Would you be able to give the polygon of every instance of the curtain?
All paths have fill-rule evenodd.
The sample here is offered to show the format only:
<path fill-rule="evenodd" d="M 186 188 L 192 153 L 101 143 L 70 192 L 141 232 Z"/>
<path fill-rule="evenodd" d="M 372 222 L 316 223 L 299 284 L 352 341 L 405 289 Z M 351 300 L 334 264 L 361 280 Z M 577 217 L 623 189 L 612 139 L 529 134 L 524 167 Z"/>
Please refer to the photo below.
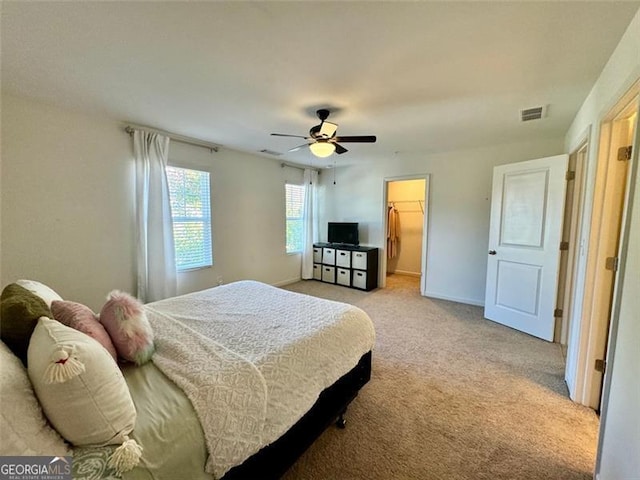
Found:
<path fill-rule="evenodd" d="M 304 181 L 305 191 L 303 213 L 303 241 L 302 264 L 302 270 L 301 275 L 302 279 L 313 279 L 313 244 L 318 241 L 318 222 L 317 193 L 318 171 L 311 169 L 305 169 L 303 177 Z"/>
<path fill-rule="evenodd" d="M 171 210 L 166 169 L 168 158 L 169 138 L 158 134 L 134 129 L 134 144 L 136 192 L 137 246 L 137 262 L 138 270 L 137 277 L 138 296 L 142 302 L 150 302 L 177 295 L 177 279 Z"/>

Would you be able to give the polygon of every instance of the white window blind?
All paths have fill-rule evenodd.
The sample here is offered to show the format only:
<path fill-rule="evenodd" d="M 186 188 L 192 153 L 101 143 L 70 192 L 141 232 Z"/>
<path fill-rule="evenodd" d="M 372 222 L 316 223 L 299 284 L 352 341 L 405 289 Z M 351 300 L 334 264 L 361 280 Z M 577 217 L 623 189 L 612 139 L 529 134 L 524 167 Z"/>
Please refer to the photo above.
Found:
<path fill-rule="evenodd" d="M 298 253 L 303 251 L 303 213 L 305 190 L 303 185 L 285 184 L 286 212 L 286 253 Z"/>
<path fill-rule="evenodd" d="M 166 169 L 169 186 L 175 248 L 176 266 L 178 271 L 211 266 L 213 262 L 211 234 L 210 177 L 209 172 L 168 166 Z"/>

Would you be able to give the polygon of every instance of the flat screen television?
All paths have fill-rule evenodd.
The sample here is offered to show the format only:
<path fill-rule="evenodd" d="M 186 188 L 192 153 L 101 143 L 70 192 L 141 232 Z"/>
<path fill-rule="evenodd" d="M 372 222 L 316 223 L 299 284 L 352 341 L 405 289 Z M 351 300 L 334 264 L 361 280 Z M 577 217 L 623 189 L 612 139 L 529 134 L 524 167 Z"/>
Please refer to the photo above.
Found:
<path fill-rule="evenodd" d="M 358 227 L 358 223 L 348 222 L 328 222 L 328 242 L 331 243 L 344 244 L 357 245 L 359 244 Z"/>

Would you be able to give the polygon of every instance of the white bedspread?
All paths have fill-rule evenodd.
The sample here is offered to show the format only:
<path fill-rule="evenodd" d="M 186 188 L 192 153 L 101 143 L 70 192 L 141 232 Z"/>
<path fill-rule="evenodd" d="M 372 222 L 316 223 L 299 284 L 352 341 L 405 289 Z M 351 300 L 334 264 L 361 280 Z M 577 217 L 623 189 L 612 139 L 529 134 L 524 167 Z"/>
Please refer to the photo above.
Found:
<path fill-rule="evenodd" d="M 354 367 L 362 355 L 372 349 L 375 337 L 371 319 L 358 307 L 291 292 L 253 281 L 242 281 L 149 304 L 146 308 L 156 336 L 157 351 L 152 360 L 163 372 L 185 391 L 201 421 L 210 455 L 206 469 L 218 478 L 264 446 L 270 444 L 282 435 L 312 407 L 321 392 Z"/>

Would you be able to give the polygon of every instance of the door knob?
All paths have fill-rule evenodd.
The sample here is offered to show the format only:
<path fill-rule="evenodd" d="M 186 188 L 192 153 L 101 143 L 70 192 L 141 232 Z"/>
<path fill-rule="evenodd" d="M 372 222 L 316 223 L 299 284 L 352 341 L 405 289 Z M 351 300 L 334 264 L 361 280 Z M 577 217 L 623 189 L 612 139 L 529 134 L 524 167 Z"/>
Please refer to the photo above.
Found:
<path fill-rule="evenodd" d="M 489 250 L 488 254 L 491 255 L 496 255 L 497 252 L 494 250 Z"/>

